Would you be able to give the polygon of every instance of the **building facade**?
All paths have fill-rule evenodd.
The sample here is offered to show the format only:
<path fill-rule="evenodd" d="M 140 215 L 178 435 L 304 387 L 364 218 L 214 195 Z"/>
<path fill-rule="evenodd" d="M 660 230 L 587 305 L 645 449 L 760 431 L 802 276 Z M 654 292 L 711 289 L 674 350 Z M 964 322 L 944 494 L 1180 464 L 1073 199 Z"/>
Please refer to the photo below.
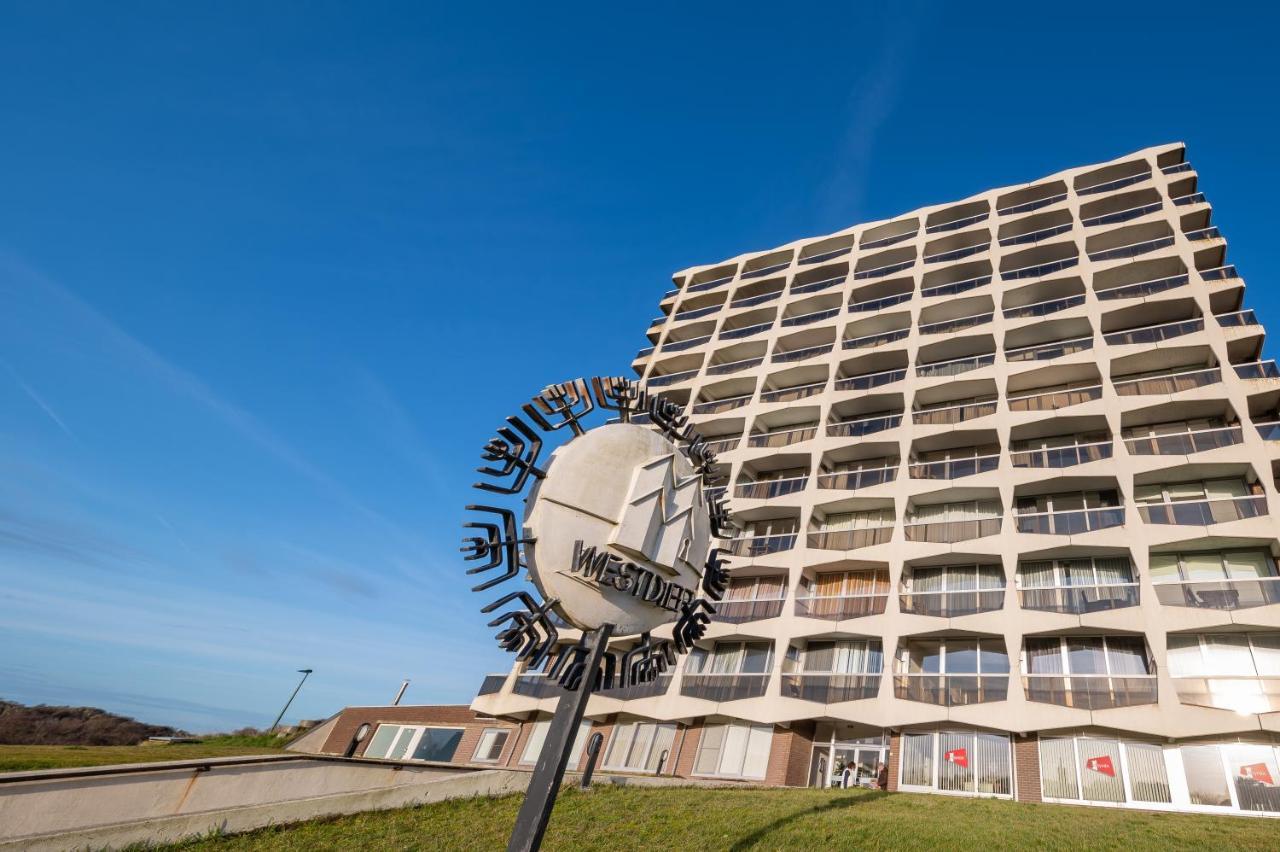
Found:
<path fill-rule="evenodd" d="M 655 684 L 591 698 L 585 730 L 605 733 L 605 769 L 795 785 L 827 786 L 849 765 L 858 784 L 887 763 L 892 789 L 1173 810 L 1280 815 L 1280 585 L 1276 474 L 1280 460 L 1280 370 L 1262 357 L 1263 334 L 1182 145 L 1174 144 L 808 240 L 678 272 L 632 366 L 648 388 L 678 401 L 717 450 L 719 474 L 741 533 L 721 545 L 731 556 L 732 587 L 701 647 Z M 517 670 L 487 678 L 472 708 L 531 730 L 546 724 L 559 692 L 540 673 Z"/>

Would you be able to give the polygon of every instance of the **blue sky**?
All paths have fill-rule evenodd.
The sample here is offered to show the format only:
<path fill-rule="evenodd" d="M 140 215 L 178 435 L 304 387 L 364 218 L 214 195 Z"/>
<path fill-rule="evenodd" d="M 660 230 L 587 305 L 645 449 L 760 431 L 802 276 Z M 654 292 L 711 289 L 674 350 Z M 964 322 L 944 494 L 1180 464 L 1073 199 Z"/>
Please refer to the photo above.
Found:
<path fill-rule="evenodd" d="M 303 666 L 317 670 L 289 715 L 320 717 L 346 704 L 385 703 L 408 676 L 410 702 L 469 701 L 484 674 L 509 665 L 484 628 L 457 554 L 459 524 L 479 446 L 509 410 L 544 384 L 579 374 L 625 372 L 673 271 L 1170 141 L 1185 140 L 1263 321 L 1275 317 L 1274 209 L 1280 187 L 1275 9 L 1264 4 L 1016 4 L 589 5 L 348 3 L 91 4 L 6 2 L 0 12 L 0 665 L 0 696 L 27 702 L 87 703 L 198 731 L 270 723 Z"/>

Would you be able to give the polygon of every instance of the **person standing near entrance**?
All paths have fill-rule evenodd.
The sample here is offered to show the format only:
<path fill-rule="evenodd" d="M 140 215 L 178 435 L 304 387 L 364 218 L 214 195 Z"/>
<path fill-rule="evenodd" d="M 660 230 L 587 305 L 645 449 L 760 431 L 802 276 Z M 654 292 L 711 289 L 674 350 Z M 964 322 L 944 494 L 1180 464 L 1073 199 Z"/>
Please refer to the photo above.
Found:
<path fill-rule="evenodd" d="M 850 787 L 852 776 L 852 768 L 850 764 L 846 763 L 843 770 L 842 777 L 842 787 L 846 789 Z"/>
<path fill-rule="evenodd" d="M 887 791 L 888 787 L 888 769 L 886 763 L 880 762 L 877 767 L 876 784 L 877 788 L 882 791 Z"/>

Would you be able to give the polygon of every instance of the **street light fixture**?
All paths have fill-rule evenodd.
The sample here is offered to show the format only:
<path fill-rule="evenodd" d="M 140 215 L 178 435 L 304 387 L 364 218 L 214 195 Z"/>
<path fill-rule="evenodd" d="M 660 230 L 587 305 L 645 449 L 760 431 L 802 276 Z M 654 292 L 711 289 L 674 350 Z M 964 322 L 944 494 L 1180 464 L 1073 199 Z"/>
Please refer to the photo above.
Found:
<path fill-rule="evenodd" d="M 311 668 L 295 670 L 303 675 L 303 676 L 270 728 L 268 732 L 274 732 L 307 678 L 313 671 Z"/>

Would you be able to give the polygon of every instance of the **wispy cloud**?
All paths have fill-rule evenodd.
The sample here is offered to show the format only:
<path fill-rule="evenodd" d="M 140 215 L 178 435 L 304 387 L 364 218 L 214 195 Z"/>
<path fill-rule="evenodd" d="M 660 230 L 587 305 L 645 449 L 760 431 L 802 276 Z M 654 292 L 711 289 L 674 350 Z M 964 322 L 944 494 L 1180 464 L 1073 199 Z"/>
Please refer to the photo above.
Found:
<path fill-rule="evenodd" d="M 9 363 L 0 361 L 22 391 L 67 437 L 79 443 L 79 439 L 53 407 L 33 388 L 27 383 Z"/>

